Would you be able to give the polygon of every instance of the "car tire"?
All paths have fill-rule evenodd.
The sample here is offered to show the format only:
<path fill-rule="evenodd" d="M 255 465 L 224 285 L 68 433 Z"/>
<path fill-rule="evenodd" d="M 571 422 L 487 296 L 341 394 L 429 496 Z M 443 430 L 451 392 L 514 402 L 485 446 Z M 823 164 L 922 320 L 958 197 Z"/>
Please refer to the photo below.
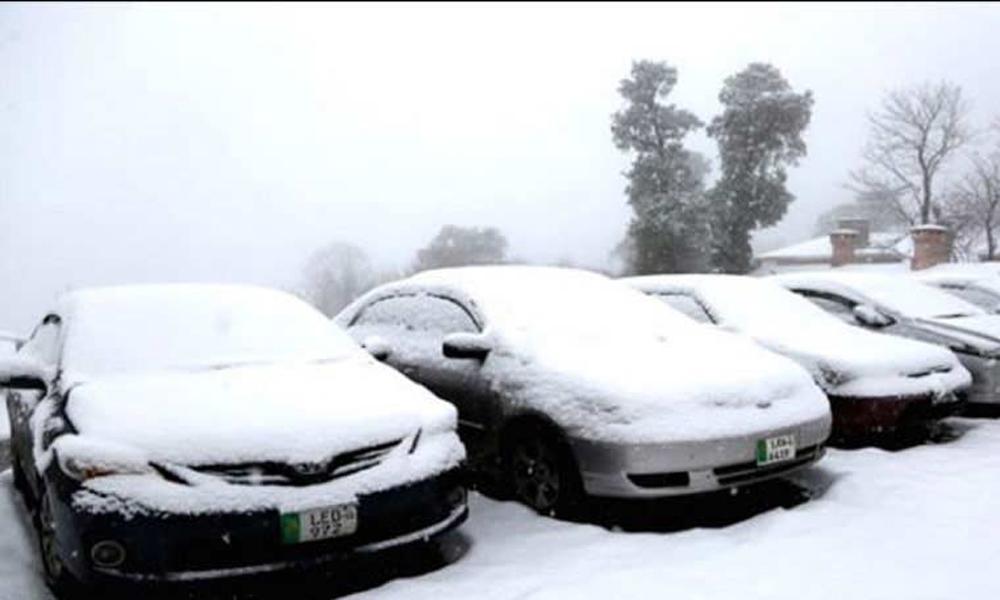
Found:
<path fill-rule="evenodd" d="M 12 457 L 11 466 L 12 470 L 13 484 L 16 490 L 21 493 L 23 497 L 26 497 L 27 491 L 27 481 L 23 470 L 20 465 L 20 463 L 16 456 Z"/>
<path fill-rule="evenodd" d="M 582 505 L 583 493 L 579 470 L 569 447 L 553 429 L 536 424 L 520 425 L 510 433 L 504 457 L 506 484 L 513 498 L 533 509 L 540 514 L 568 518 L 576 516 Z"/>
<path fill-rule="evenodd" d="M 38 536 L 40 557 L 42 562 L 45 583 L 57 598 L 61 600 L 70 600 L 83 596 L 79 581 L 69 572 L 58 553 L 56 534 L 56 524 L 52 510 L 51 501 L 48 494 L 42 489 L 41 497 L 35 519 L 35 525 Z"/>

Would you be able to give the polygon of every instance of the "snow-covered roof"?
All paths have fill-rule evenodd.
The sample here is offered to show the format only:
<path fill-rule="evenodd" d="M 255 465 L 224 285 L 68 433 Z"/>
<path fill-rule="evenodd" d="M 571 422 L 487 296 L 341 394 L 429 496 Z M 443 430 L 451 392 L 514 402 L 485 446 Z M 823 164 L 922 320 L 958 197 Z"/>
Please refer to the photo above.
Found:
<path fill-rule="evenodd" d="M 792 260 L 822 262 L 829 262 L 832 258 L 833 250 L 829 235 L 825 235 L 816 238 L 760 254 L 756 258 L 763 260 Z M 859 257 L 892 256 L 905 257 L 912 254 L 912 242 L 908 234 L 896 232 L 872 232 L 869 236 L 869 245 L 855 249 L 855 255 Z"/>

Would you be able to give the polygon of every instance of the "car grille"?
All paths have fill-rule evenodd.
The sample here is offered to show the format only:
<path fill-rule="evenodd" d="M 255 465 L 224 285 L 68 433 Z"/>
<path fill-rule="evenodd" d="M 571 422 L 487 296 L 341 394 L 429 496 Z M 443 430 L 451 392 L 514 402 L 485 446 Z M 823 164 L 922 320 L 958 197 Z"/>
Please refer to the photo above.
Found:
<path fill-rule="evenodd" d="M 298 463 L 266 462 L 225 465 L 211 465 L 192 468 L 202 474 L 217 477 L 231 484 L 242 485 L 270 485 L 301 486 L 312 485 L 336 479 L 374 467 L 382 462 L 387 455 L 403 441 L 400 439 L 339 454 L 326 462 Z"/>
<path fill-rule="evenodd" d="M 821 450 L 821 446 L 816 445 L 798 449 L 793 460 L 772 465 L 760 467 L 754 462 L 748 462 L 720 467 L 712 470 L 719 483 L 724 485 L 741 483 L 755 480 L 762 477 L 769 476 L 792 470 L 815 459 Z"/>

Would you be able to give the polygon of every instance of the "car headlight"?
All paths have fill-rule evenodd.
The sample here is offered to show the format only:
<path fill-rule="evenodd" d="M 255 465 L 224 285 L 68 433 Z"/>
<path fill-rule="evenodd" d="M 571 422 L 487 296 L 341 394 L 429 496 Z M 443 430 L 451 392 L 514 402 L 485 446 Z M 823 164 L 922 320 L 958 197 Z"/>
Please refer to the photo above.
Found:
<path fill-rule="evenodd" d="M 817 366 L 822 382 L 827 386 L 832 387 L 837 387 L 847 382 L 849 379 L 844 373 L 825 364 L 819 363 Z"/>
<path fill-rule="evenodd" d="M 155 472 L 143 454 L 129 447 L 87 439 L 83 436 L 70 434 L 60 437 L 53 445 L 54 457 L 61 471 L 70 478 L 80 481 L 111 475 L 142 474 Z"/>
<path fill-rule="evenodd" d="M 57 460 L 60 468 L 64 474 L 78 481 L 83 481 L 94 478 L 112 475 L 141 474 L 153 472 L 153 468 L 146 464 L 130 464 L 112 461 L 84 459 L 76 457 L 63 457 L 57 454 Z"/>

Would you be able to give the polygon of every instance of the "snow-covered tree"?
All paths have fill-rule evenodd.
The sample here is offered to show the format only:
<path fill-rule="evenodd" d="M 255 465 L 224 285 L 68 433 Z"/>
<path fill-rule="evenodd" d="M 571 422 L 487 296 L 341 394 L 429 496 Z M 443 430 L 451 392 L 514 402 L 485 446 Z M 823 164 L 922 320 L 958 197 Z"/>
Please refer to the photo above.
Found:
<path fill-rule="evenodd" d="M 498 229 L 491 227 L 480 228 L 445 225 L 427 246 L 419 250 L 413 267 L 414 271 L 437 268 L 487 264 L 496 264 L 505 262 L 508 243 L 505 237 Z"/>
<path fill-rule="evenodd" d="M 665 63 L 644 60 L 632 63 L 631 77 L 621 80 L 618 90 L 625 102 L 624 108 L 612 115 L 611 133 L 617 148 L 633 155 L 632 167 L 626 172 L 628 203 L 634 212 L 625 239 L 619 248 L 626 262 L 626 271 L 637 274 L 702 270 L 707 264 L 708 224 L 703 204 L 704 179 L 709 169 L 708 163 L 702 156 L 683 147 L 683 137 L 702 126 L 701 121 L 692 113 L 665 102 L 677 82 L 677 70 Z"/>
<path fill-rule="evenodd" d="M 898 199 L 894 197 L 886 197 L 886 194 L 893 194 L 892 190 L 865 190 L 855 192 L 855 197 L 853 201 L 836 205 L 819 216 L 816 221 L 815 230 L 816 235 L 825 235 L 838 228 L 838 220 L 849 218 L 855 218 L 866 219 L 869 223 L 872 231 L 905 231 L 908 221 L 892 208 Z"/>
<path fill-rule="evenodd" d="M 941 217 L 943 200 L 938 193 L 939 176 L 958 150 L 970 140 L 972 133 L 967 124 L 968 105 L 963 98 L 961 87 L 946 82 L 926 84 L 889 93 L 883 101 L 880 111 L 869 116 L 870 132 L 863 156 L 864 165 L 851 173 L 852 186 L 858 190 L 890 191 L 883 196 L 893 202 L 892 208 L 912 224 L 925 224 Z"/>
<path fill-rule="evenodd" d="M 310 302 L 328 316 L 333 316 L 355 298 L 378 283 L 379 279 L 365 251 L 352 244 L 341 242 L 333 242 L 315 252 L 306 263 L 300 295 Z"/>
<path fill-rule="evenodd" d="M 717 141 L 721 166 L 720 179 L 709 194 L 712 215 L 713 263 L 717 270 L 732 273 L 744 273 L 749 270 L 752 256 L 750 237 L 753 230 L 775 224 L 783 217 L 794 196 L 786 189 L 787 167 L 796 164 L 806 153 L 806 145 L 801 135 L 810 121 L 813 101 L 811 92 L 796 93 L 777 68 L 765 63 L 752 63 L 745 69 L 727 79 L 719 96 L 724 112 L 714 118 L 708 128 L 708 134 Z"/>

